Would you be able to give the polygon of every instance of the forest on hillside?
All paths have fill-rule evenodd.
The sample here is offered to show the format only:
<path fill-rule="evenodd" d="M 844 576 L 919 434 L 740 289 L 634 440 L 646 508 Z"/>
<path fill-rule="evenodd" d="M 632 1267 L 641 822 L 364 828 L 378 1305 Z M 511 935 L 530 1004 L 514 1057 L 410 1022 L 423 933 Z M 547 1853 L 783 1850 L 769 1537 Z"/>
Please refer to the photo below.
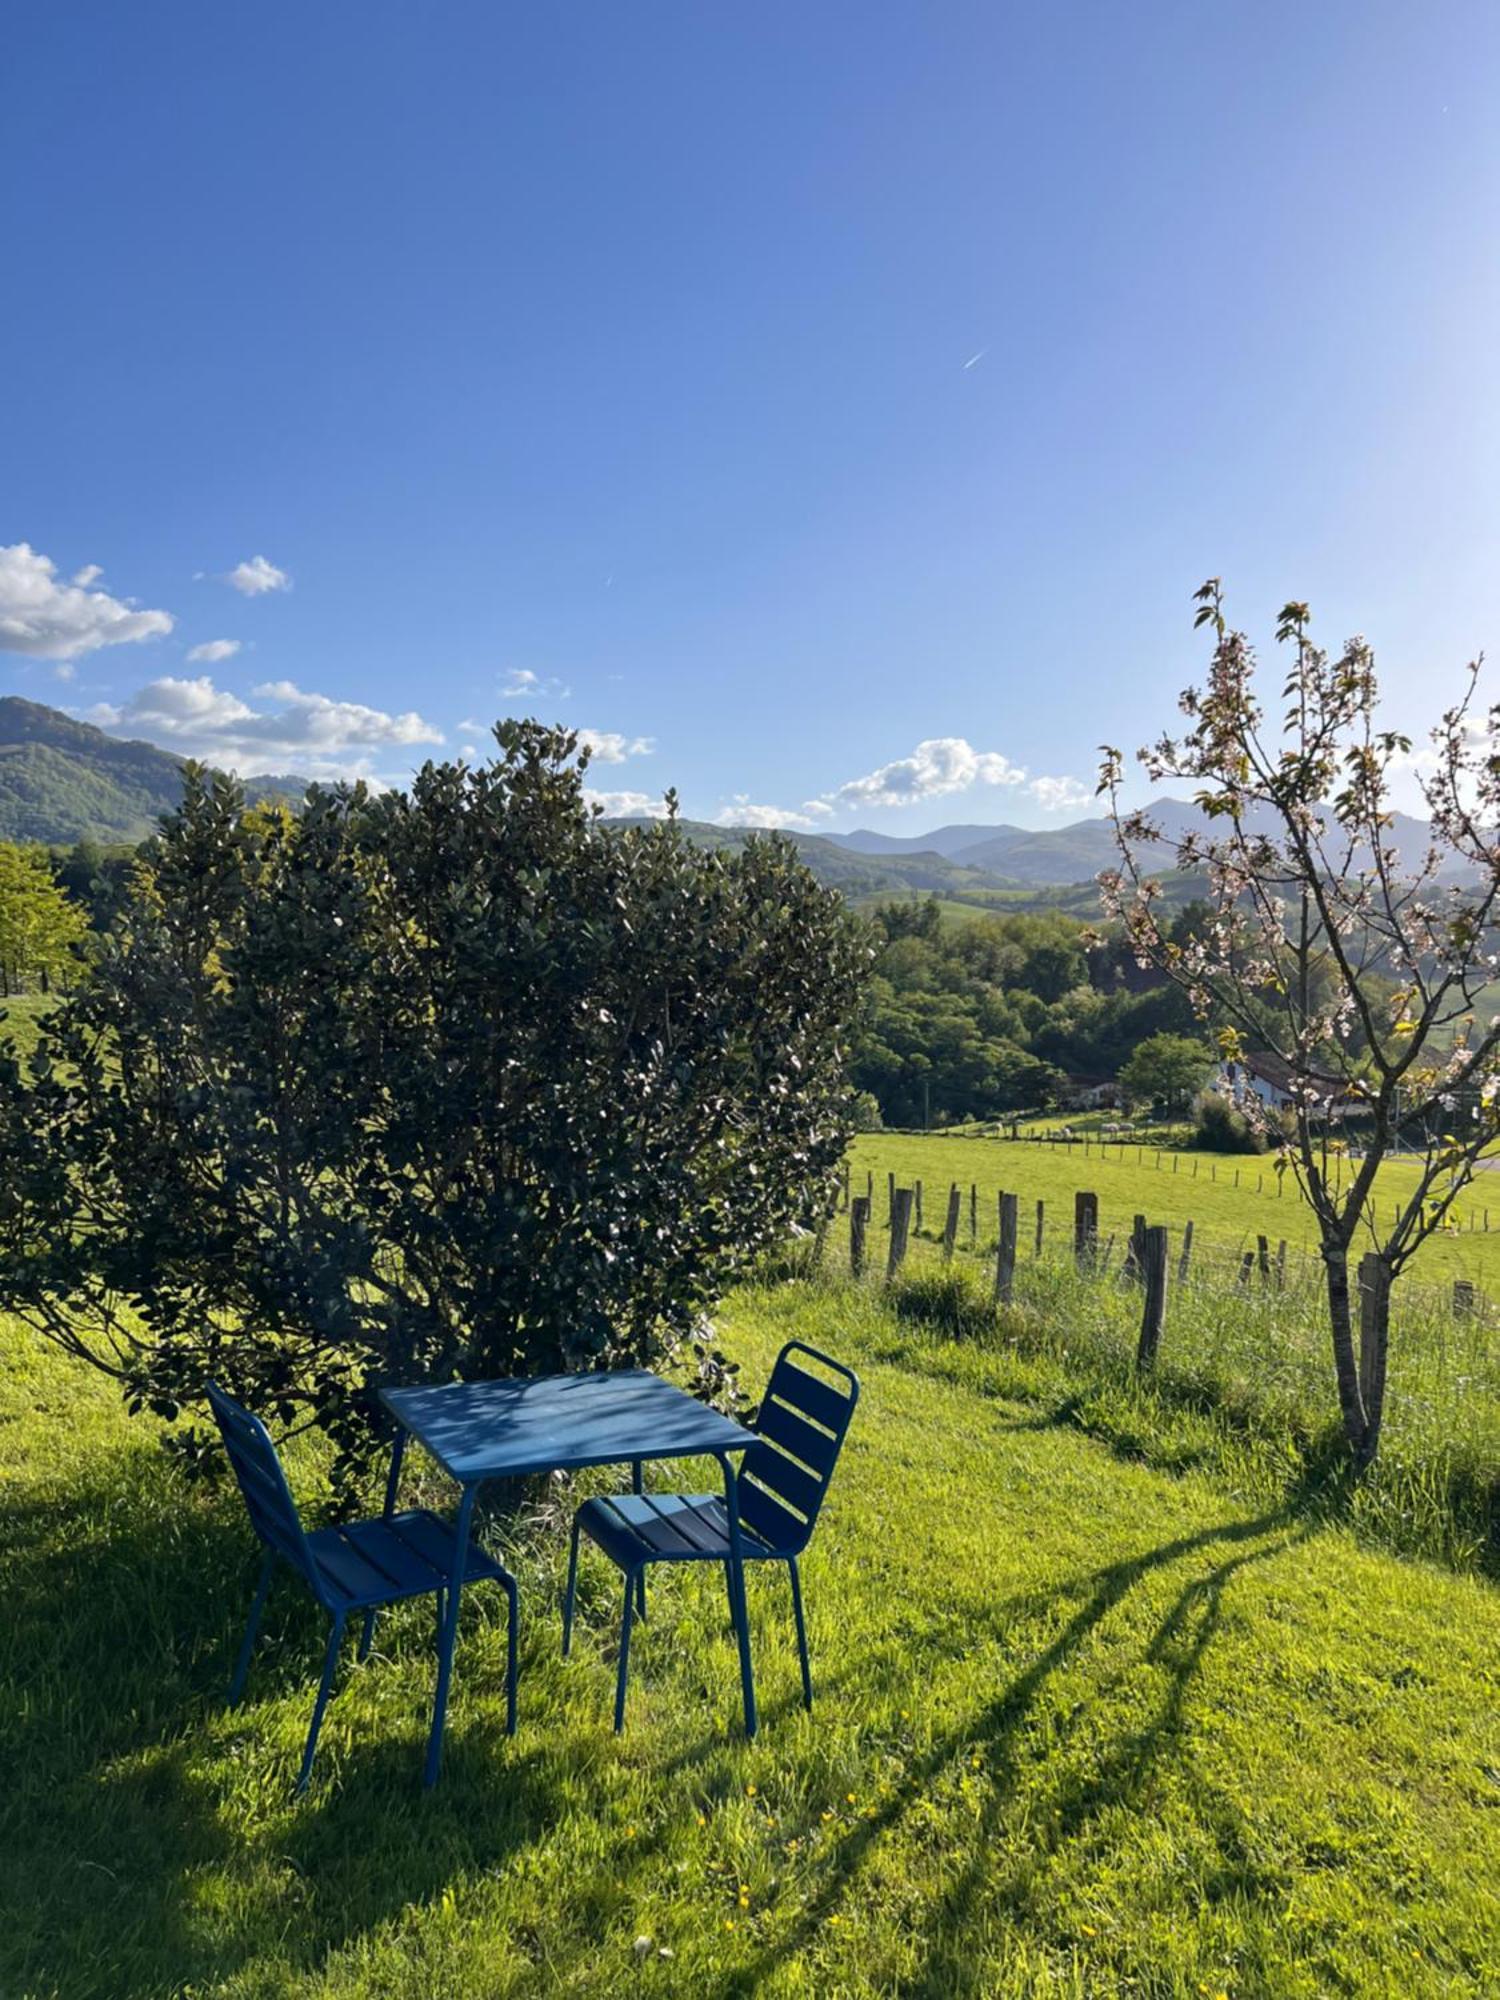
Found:
<path fill-rule="evenodd" d="M 1075 918 L 1060 912 L 994 915 L 961 924 L 945 923 L 938 902 L 882 904 L 871 917 L 876 951 L 866 1010 L 855 1043 L 851 1074 L 858 1088 L 874 1097 L 883 1123 L 896 1126 L 939 1125 L 1055 1103 L 1068 1075 L 1114 1077 L 1140 1043 L 1157 1034 L 1201 1035 L 1183 992 L 1156 973 L 1142 972 L 1118 938 L 1100 939 Z M 1187 905 L 1176 921 L 1185 929 L 1202 918 L 1202 905 Z"/>

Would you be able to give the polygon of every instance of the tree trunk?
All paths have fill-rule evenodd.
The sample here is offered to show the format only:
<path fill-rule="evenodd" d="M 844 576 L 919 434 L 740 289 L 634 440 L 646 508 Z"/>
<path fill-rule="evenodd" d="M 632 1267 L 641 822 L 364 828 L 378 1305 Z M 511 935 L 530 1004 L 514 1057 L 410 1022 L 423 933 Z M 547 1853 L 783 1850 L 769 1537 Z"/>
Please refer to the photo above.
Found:
<path fill-rule="evenodd" d="M 1324 1242 L 1321 1252 L 1324 1259 L 1337 1391 L 1345 1436 L 1352 1456 L 1358 1464 L 1368 1463 L 1365 1454 L 1367 1419 L 1361 1391 L 1353 1331 L 1347 1248 L 1342 1244 Z"/>
<path fill-rule="evenodd" d="M 1365 1432 L 1358 1458 L 1361 1467 L 1371 1464 L 1376 1456 L 1382 1427 L 1389 1334 L 1391 1274 L 1388 1266 L 1380 1256 L 1371 1252 L 1361 1259 L 1359 1274 L 1360 1298 L 1360 1385 L 1365 1417 Z"/>

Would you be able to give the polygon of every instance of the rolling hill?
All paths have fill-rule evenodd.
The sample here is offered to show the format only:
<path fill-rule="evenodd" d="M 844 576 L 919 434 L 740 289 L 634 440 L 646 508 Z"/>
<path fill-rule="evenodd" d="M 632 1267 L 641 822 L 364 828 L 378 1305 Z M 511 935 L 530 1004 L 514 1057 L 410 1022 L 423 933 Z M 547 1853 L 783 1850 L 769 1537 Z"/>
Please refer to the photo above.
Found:
<path fill-rule="evenodd" d="M 87 838 L 107 844 L 135 843 L 155 832 L 160 815 L 174 808 L 180 797 L 182 759 L 147 742 L 121 740 L 50 707 L 13 696 L 0 698 L 0 838 L 63 845 Z M 300 778 L 260 776 L 245 781 L 251 799 L 298 801 L 307 786 Z"/>

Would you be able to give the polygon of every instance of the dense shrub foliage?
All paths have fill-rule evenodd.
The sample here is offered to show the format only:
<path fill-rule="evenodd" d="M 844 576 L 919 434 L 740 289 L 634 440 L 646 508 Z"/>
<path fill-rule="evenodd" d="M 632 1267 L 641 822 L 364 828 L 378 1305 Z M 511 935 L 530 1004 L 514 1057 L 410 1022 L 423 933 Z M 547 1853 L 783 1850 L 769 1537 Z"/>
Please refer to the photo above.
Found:
<path fill-rule="evenodd" d="M 503 724 L 493 764 L 427 766 L 407 793 L 314 792 L 302 814 L 251 810 L 233 784 L 200 770 L 144 861 L 86 985 L 62 1005 L 25 1070 L 0 1044 L 0 1301 L 69 1348 L 116 1372 L 134 1399 L 172 1415 L 212 1377 L 283 1423 L 321 1425 L 352 1472 L 378 1423 L 375 1389 L 388 1382 L 646 1361 L 689 1331 L 726 1281 L 767 1246 L 826 1211 L 851 1124 L 843 1024 L 856 1008 L 868 950 L 835 894 L 817 886 L 784 841 L 759 839 L 738 855 L 695 850 L 672 823 L 610 831 L 586 807 L 573 738 L 532 724 Z"/>
<path fill-rule="evenodd" d="M 1251 1122 L 1242 1111 L 1218 1091 L 1205 1091 L 1195 1100 L 1191 1144 L 1200 1149 L 1229 1154 L 1255 1155 L 1267 1152 L 1269 1141 L 1265 1130 Z"/>

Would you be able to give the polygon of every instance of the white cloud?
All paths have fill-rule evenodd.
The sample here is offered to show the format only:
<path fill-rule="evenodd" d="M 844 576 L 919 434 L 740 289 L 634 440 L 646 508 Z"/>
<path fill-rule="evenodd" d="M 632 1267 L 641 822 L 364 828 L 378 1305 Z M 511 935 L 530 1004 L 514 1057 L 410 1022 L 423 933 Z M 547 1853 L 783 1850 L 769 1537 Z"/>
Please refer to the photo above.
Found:
<path fill-rule="evenodd" d="M 217 663 L 233 657 L 242 648 L 239 640 L 218 639 L 199 644 L 188 651 L 186 658 L 189 663 Z"/>
<path fill-rule="evenodd" d="M 0 649 L 32 657 L 67 661 L 107 645 L 142 641 L 166 635 L 173 629 L 173 618 L 164 611 L 139 609 L 132 603 L 88 587 L 101 572 L 93 565 L 77 572 L 72 582 L 60 582 L 54 562 L 24 542 L 0 548 Z"/>
<path fill-rule="evenodd" d="M 805 802 L 803 812 L 818 815 L 877 807 L 903 807 L 984 784 L 1020 789 L 1031 796 L 1046 813 L 1086 808 L 1093 794 L 1080 780 L 1064 776 L 1029 777 L 1026 768 L 1000 753 L 976 751 L 964 738 L 944 738 L 921 741 L 909 757 L 895 760 L 861 778 L 849 781 L 819 799 Z"/>
<path fill-rule="evenodd" d="M 1083 810 L 1090 804 L 1093 794 L 1088 786 L 1071 777 L 1042 776 L 1030 781 L 1028 789 L 1044 811 Z"/>
<path fill-rule="evenodd" d="M 479 753 L 476 746 L 471 743 L 462 743 L 458 749 L 458 755 L 461 760 L 467 763 L 473 763 L 478 757 Z"/>
<path fill-rule="evenodd" d="M 736 795 L 731 804 L 721 809 L 715 816 L 715 824 L 726 827 L 739 827 L 769 830 L 789 829 L 806 831 L 812 829 L 816 822 L 811 809 L 816 805 L 824 815 L 830 810 L 819 802 L 809 802 L 809 809 L 801 812 L 764 804 L 751 803 L 747 795 Z"/>
<path fill-rule="evenodd" d="M 243 595 L 254 596 L 270 592 L 291 590 L 292 584 L 290 576 L 262 555 L 257 555 L 248 560 L 241 562 L 228 572 L 224 580 Z"/>
<path fill-rule="evenodd" d="M 587 804 L 600 806 L 606 815 L 613 818 L 632 818 L 636 817 L 665 818 L 668 810 L 662 797 L 632 790 L 600 791 L 585 788 L 584 797 Z"/>
<path fill-rule="evenodd" d="M 654 750 L 654 740 L 647 737 L 629 737 L 621 733 L 584 728 L 577 731 L 580 745 L 589 749 L 593 763 L 619 764 L 631 757 L 652 754 Z"/>
<path fill-rule="evenodd" d="M 67 682 L 73 680 L 76 674 L 76 666 L 70 662 L 65 662 L 57 665 L 52 669 L 54 677 L 60 681 Z"/>
<path fill-rule="evenodd" d="M 87 564 L 74 573 L 72 581 L 75 585 L 86 589 L 93 585 L 103 573 L 102 568 L 96 564 Z"/>
<path fill-rule="evenodd" d="M 825 796 L 836 811 L 865 807 L 903 807 L 929 798 L 964 790 L 975 784 L 1018 785 L 1025 782 L 1026 771 L 998 752 L 978 752 L 963 738 L 946 738 L 921 741 L 911 756 L 893 761 L 860 778 L 849 781 Z"/>
<path fill-rule="evenodd" d="M 512 669 L 508 673 L 500 691 L 504 698 L 548 696 L 558 699 L 568 699 L 572 689 L 555 676 L 542 677 L 530 669 Z"/>
<path fill-rule="evenodd" d="M 443 742 L 443 735 L 414 711 L 397 715 L 303 690 L 284 680 L 254 688 L 253 700 L 272 706 L 256 708 L 205 676 L 190 679 L 164 677 L 140 689 L 120 706 L 104 705 L 90 712 L 87 719 L 123 734 L 144 737 L 174 751 L 247 773 L 290 768 L 311 776 L 369 775 L 372 754 Z"/>

